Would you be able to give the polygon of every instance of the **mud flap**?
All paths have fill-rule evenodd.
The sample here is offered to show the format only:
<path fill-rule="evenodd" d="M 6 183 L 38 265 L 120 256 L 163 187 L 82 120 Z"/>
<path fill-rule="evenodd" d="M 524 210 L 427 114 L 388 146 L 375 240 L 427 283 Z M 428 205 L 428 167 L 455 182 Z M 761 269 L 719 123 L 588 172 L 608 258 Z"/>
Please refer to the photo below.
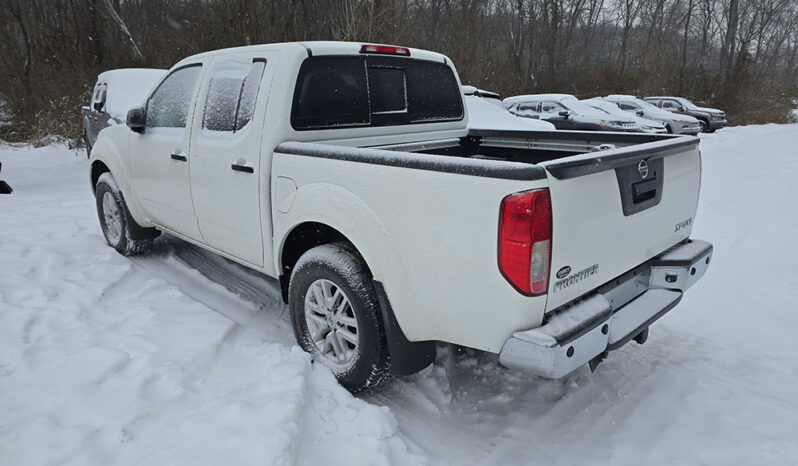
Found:
<path fill-rule="evenodd" d="M 381 282 L 374 280 L 373 282 L 378 298 L 382 315 L 393 373 L 397 375 L 411 375 L 423 369 L 434 362 L 436 355 L 436 343 L 432 341 L 411 342 L 406 337 L 398 323 Z"/>

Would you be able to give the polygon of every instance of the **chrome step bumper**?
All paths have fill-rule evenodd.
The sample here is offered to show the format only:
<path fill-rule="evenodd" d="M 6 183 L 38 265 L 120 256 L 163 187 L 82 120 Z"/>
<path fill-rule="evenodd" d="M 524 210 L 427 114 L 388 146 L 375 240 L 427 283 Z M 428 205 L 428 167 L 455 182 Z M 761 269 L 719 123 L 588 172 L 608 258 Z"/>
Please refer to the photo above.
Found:
<path fill-rule="evenodd" d="M 615 350 L 634 338 L 678 304 L 684 292 L 701 278 L 708 268 L 713 250 L 711 243 L 698 240 L 692 240 L 678 245 L 604 286 L 598 288 L 596 292 L 552 312 L 543 325 L 537 328 L 514 333 L 504 345 L 500 353 L 500 362 L 509 368 L 527 371 L 542 377 L 554 379 L 563 377 L 588 362 L 608 351 Z"/>

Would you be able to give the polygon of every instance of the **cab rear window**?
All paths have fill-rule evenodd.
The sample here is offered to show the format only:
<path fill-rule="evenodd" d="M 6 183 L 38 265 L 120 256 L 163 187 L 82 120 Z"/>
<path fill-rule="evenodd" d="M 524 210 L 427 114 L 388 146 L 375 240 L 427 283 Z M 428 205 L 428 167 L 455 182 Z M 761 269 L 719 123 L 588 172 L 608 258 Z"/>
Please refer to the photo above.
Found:
<path fill-rule="evenodd" d="M 442 63 L 398 57 L 364 56 L 322 56 L 306 58 L 301 67 L 294 94 L 291 116 L 292 126 L 298 130 L 322 129 L 412 124 L 462 120 L 463 108 L 458 84 L 450 67 Z"/>

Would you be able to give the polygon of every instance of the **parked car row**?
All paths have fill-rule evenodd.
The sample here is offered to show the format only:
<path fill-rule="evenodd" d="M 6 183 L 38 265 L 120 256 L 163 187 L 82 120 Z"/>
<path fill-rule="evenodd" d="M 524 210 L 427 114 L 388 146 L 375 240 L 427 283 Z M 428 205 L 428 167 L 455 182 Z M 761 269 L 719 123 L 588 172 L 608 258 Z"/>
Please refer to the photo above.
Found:
<path fill-rule="evenodd" d="M 648 97 L 641 99 L 631 95 L 611 95 L 582 100 L 570 94 L 535 94 L 514 96 L 501 100 L 498 94 L 468 86 L 462 86 L 465 100 L 469 105 L 484 101 L 506 109 L 511 114 L 522 119 L 551 123 L 555 129 L 568 130 L 613 131 L 682 134 L 695 135 L 701 132 L 713 132 L 727 124 L 726 114 L 721 110 L 697 106 L 687 99 L 676 97 Z M 493 110 L 489 121 L 491 126 L 516 125 Z M 474 129 L 484 129 L 485 123 L 474 121 Z"/>

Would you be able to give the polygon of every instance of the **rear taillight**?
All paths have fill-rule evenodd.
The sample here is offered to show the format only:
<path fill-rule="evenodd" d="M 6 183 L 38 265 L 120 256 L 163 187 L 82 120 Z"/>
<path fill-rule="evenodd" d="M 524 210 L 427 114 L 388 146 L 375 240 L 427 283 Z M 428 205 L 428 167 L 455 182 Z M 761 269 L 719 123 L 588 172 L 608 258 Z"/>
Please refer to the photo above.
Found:
<path fill-rule="evenodd" d="M 548 290 L 552 241 L 552 223 L 550 194 L 548 188 L 509 195 L 502 200 L 500 214 L 499 244 L 498 249 L 500 270 L 506 279 L 521 293 L 534 296 L 546 294 Z"/>
<path fill-rule="evenodd" d="M 360 49 L 360 53 L 381 54 L 395 55 L 410 56 L 410 50 L 405 47 L 390 46 L 386 45 L 368 44 L 363 44 Z"/>

